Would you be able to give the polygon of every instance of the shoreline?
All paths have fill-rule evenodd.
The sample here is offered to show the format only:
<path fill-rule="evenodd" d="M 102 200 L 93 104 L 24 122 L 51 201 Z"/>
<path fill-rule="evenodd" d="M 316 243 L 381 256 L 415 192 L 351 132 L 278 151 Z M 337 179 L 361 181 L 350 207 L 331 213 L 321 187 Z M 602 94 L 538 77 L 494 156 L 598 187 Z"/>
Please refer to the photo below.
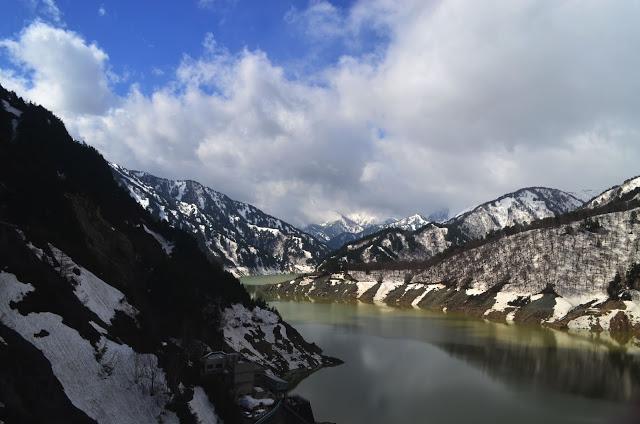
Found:
<path fill-rule="evenodd" d="M 357 280 L 347 273 L 340 274 L 305 276 L 291 281 L 264 286 L 255 293 L 268 301 L 285 300 L 337 303 L 352 303 L 359 302 L 401 309 L 418 309 L 435 313 L 454 314 L 464 317 L 505 324 L 547 328 L 627 348 L 640 348 L 640 302 L 633 300 L 626 301 L 609 299 L 606 295 L 588 296 L 582 298 L 565 298 L 549 287 L 537 293 L 511 291 L 508 284 L 497 285 L 485 291 L 470 289 L 461 289 L 454 285 L 395 282 L 365 282 Z"/>

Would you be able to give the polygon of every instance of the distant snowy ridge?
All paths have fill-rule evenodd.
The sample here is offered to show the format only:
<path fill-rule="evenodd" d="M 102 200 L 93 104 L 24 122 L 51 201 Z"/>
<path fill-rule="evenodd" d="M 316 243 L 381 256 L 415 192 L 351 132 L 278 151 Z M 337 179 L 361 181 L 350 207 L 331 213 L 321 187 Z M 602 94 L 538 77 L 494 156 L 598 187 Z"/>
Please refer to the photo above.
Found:
<path fill-rule="evenodd" d="M 305 227 L 305 231 L 319 239 L 324 241 L 330 248 L 337 249 L 351 241 L 359 239 L 386 228 L 395 228 L 414 231 L 430 222 L 427 218 L 419 214 L 415 214 L 401 219 L 390 218 L 381 222 L 369 216 L 351 215 L 349 217 L 342 215 L 336 221 L 329 221 L 322 224 L 312 224 Z"/>
<path fill-rule="evenodd" d="M 111 164 L 115 176 L 137 202 L 158 219 L 166 221 L 172 226 L 182 229 L 196 236 L 204 250 L 220 260 L 227 269 L 237 275 L 290 272 L 308 272 L 313 270 L 328 250 L 324 244 L 308 234 L 283 221 L 268 215 L 251 205 L 230 199 L 225 195 L 194 181 L 186 180 L 176 181 L 157 177 L 144 172 L 128 170 L 115 164 Z M 163 245 L 166 251 L 168 246 Z"/>
<path fill-rule="evenodd" d="M 378 262 L 425 260 L 453 245 L 462 245 L 468 241 L 480 239 L 494 231 L 518 224 L 523 225 L 539 219 L 561 215 L 574 210 L 582 205 L 582 201 L 570 194 L 556 189 L 540 187 L 532 187 L 519 190 L 482 204 L 443 223 L 432 223 L 421 217 L 414 219 L 414 228 L 394 228 L 393 224 L 387 226 L 380 231 L 349 242 L 326 259 L 321 266 L 330 269 L 343 264 Z"/>

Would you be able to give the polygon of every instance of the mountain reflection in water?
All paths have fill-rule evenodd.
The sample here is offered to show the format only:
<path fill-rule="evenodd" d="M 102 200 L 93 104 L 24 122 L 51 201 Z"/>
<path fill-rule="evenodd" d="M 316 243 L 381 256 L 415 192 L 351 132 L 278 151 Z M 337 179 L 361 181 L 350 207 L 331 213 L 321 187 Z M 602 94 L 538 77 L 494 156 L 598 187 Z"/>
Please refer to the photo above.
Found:
<path fill-rule="evenodd" d="M 294 391 L 311 400 L 317 420 L 341 423 L 454 423 L 459 422 L 492 423 L 512 422 L 525 423 L 600 423 L 639 422 L 631 419 L 635 402 L 640 395 L 640 356 L 604 343 L 595 343 L 587 339 L 548 329 L 510 326 L 429 313 L 411 309 L 403 310 L 364 304 L 330 304 L 302 302 L 272 302 L 287 320 L 296 326 L 306 338 L 317 343 L 329 354 L 345 360 L 344 365 L 319 371 L 302 382 Z"/>

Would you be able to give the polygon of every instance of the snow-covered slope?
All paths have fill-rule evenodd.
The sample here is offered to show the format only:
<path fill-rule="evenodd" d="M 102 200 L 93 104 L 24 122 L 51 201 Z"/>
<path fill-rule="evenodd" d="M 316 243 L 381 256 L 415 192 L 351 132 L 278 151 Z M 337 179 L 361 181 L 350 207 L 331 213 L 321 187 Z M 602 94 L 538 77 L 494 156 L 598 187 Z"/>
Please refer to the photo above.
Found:
<path fill-rule="evenodd" d="M 478 206 L 449 220 L 443 224 L 427 223 L 422 226 L 424 218 L 406 219 L 414 222 L 416 227 L 409 225 L 404 228 L 395 228 L 393 223 L 381 231 L 350 242 L 326 259 L 321 266 L 331 269 L 345 263 L 359 263 L 416 260 L 427 259 L 453 245 L 462 245 L 470 240 L 480 239 L 494 231 L 518 224 L 526 224 L 539 219 L 560 215 L 578 208 L 583 203 L 570 194 L 556 189 L 536 187 L 519 190 Z"/>
<path fill-rule="evenodd" d="M 171 226 L 182 229 L 195 235 L 205 250 L 220 260 L 228 270 L 238 275 L 286 272 L 307 272 L 315 268 L 319 260 L 329 251 L 325 245 L 302 231 L 283 221 L 268 215 L 251 205 L 233 200 L 223 194 L 204 186 L 197 182 L 186 180 L 175 181 L 156 177 L 145 172 L 131 171 L 115 164 L 111 164 L 115 176 L 137 202 L 153 214 L 157 219 L 167 221 Z"/>
<path fill-rule="evenodd" d="M 584 203 L 569 193 L 555 189 L 540 187 L 532 187 L 519 190 L 500 197 L 494 200 L 483 204 L 448 221 L 448 225 L 457 227 L 464 237 L 468 239 L 478 239 L 494 231 L 517 224 L 526 224 L 536 220 L 559 215 L 576 209 Z"/>
<path fill-rule="evenodd" d="M 587 202 L 584 206 L 586 208 L 591 208 L 591 209 L 605 206 L 617 200 L 631 200 L 640 198 L 640 176 L 632 178 L 625 181 L 621 184 L 613 187 L 600 194 Z"/>

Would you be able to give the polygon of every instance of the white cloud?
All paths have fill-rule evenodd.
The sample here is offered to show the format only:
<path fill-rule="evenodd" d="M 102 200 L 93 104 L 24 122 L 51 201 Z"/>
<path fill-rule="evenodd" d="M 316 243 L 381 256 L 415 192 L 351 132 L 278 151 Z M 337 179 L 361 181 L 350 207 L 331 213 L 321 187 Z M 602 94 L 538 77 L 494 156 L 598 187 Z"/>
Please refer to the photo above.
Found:
<path fill-rule="evenodd" d="M 79 35 L 71 31 L 53 27 L 45 23 L 37 21 L 25 28 L 15 40 L 10 39 L 0 40 L 0 47 L 5 50 L 12 61 L 23 71 L 20 75 L 6 71 L 2 73 L 2 83 L 17 88 L 23 95 L 36 102 L 40 103 L 65 117 L 71 118 L 81 114 L 100 114 L 105 112 L 115 99 L 108 85 L 107 54 L 94 44 L 89 44 Z"/>
<path fill-rule="evenodd" d="M 101 149 L 109 159 L 165 176 L 197 179 L 240 200 L 249 201 L 296 223 L 332 216 L 335 210 L 400 216 L 418 211 L 426 213 L 448 206 L 453 212 L 526 185 L 547 185 L 565 189 L 604 188 L 637 173 L 640 156 L 640 78 L 636 75 L 640 60 L 635 47 L 640 39 L 637 8 L 627 2 L 512 2 L 420 1 L 364 0 L 341 12 L 325 1 L 311 3 L 308 10 L 295 10 L 287 19 L 293 23 L 308 22 L 313 13 L 326 37 L 342 37 L 336 22 L 347 23 L 349 37 L 359 36 L 361 27 L 374 27 L 388 35 L 387 43 L 371 55 L 346 56 L 307 79 L 292 79 L 262 51 L 227 52 L 211 35 L 206 35 L 201 56 L 184 56 L 171 82 L 147 95 L 133 85 L 128 95 L 116 100 L 109 90 L 106 53 L 75 34 L 36 23 L 16 38 L 2 43 L 27 72 L 0 71 L 0 79 L 57 111 L 63 110 L 73 132 Z M 79 81 L 106 100 L 88 104 L 70 81 Z M 69 62 L 84 63 L 71 78 L 65 74 Z M 40 57 L 40 51 L 58 52 L 52 58 Z"/>
<path fill-rule="evenodd" d="M 98 14 L 101 16 L 105 16 L 107 15 L 107 11 L 103 4 L 98 9 Z"/>

